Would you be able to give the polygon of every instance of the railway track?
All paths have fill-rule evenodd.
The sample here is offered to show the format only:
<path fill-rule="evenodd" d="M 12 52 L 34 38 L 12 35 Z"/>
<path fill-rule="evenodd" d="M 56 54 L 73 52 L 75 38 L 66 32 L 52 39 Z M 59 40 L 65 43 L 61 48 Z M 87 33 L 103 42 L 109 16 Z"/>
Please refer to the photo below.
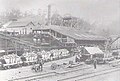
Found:
<path fill-rule="evenodd" d="M 8 81 L 34 81 L 38 80 L 39 81 L 39 80 L 43 81 L 45 78 L 45 80 L 46 81 L 50 81 L 52 80 L 50 80 L 51 78 L 52 77 L 57 79 L 53 80 L 52 81 L 83 81 L 81 80 L 86 79 L 92 77 L 98 76 L 104 74 L 105 74 L 119 70 L 120 70 L 120 66 L 118 67 L 113 67 L 108 69 L 108 68 L 98 71 L 93 71 L 93 68 L 92 70 L 90 69 L 94 67 L 88 67 L 82 68 L 76 67 L 78 68 L 72 68 L 72 70 L 65 71 L 61 72 L 50 72 L 42 74 L 35 75 L 26 77 L 19 78 L 11 80 Z M 69 76 L 69 74 L 73 74 L 75 76 Z M 59 78 L 59 76 L 65 76 L 63 78 Z M 87 70 L 89 70 L 89 72 L 84 72 Z M 79 74 L 80 73 L 82 74 Z M 47 79 L 49 80 L 47 80 L 46 79 Z"/>
<path fill-rule="evenodd" d="M 8 81 L 33 81 L 37 79 L 49 78 L 50 77 L 55 77 L 59 75 L 63 75 L 67 74 L 72 73 L 74 72 L 75 74 L 75 72 L 87 69 L 90 69 L 92 67 L 79 68 L 81 67 L 75 67 L 74 69 L 73 67 L 71 71 L 71 69 L 66 71 L 60 72 L 54 72 L 56 71 L 52 72 L 45 73 L 43 74 L 39 74 L 31 76 L 18 78 L 10 80 Z"/>
<path fill-rule="evenodd" d="M 120 70 L 120 65 L 119 67 L 115 67 L 111 68 L 98 71 L 90 72 L 91 73 L 82 74 L 70 77 L 57 80 L 58 81 L 81 81 L 88 78 L 94 77 L 105 74 L 113 72 L 118 71 Z"/>
<path fill-rule="evenodd" d="M 7 81 L 30 81 L 35 79 L 39 77 L 40 78 L 42 78 L 52 76 L 56 74 L 56 72 L 50 72 L 46 73 L 40 74 L 30 76 L 18 78 L 10 80 Z"/>
<path fill-rule="evenodd" d="M 83 81 L 81 80 L 85 79 L 98 76 L 110 73 L 120 70 L 120 68 L 116 68 L 118 69 L 114 69 L 106 71 L 102 73 L 98 73 L 97 75 L 97 73 L 87 77 L 81 78 L 80 78 L 74 81 Z"/>

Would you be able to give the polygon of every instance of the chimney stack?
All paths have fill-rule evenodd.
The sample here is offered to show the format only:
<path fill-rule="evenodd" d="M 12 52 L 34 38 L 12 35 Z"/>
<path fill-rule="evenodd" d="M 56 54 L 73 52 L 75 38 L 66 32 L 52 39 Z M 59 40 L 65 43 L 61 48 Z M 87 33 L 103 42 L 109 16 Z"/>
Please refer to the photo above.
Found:
<path fill-rule="evenodd" d="M 51 5 L 48 5 L 48 26 L 51 25 Z"/>

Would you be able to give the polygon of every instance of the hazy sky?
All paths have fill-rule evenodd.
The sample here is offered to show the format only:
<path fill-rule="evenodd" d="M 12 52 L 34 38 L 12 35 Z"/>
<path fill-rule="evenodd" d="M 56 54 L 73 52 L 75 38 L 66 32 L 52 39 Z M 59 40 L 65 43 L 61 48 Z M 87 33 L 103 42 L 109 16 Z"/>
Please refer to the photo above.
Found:
<path fill-rule="evenodd" d="M 54 12 L 56 11 L 62 15 L 68 13 L 72 14 L 71 15 L 79 17 L 91 22 L 95 21 L 98 22 L 108 24 L 114 21 L 116 21 L 120 20 L 120 0 L 0 0 L 0 12 L 4 10 L 14 8 L 18 8 L 22 10 L 23 11 L 31 9 L 36 9 L 36 10 L 40 8 L 41 9 L 47 11 L 47 6 L 48 4 L 52 4 L 52 11 Z"/>

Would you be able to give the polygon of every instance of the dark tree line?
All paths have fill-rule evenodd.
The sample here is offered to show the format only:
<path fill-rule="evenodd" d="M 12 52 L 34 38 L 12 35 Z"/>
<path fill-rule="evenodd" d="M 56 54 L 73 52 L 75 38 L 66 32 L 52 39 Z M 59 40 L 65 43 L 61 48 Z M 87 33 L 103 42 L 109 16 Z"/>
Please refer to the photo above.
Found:
<path fill-rule="evenodd" d="M 74 17 L 70 15 L 61 16 L 61 15 L 57 13 L 53 13 L 55 14 L 52 14 L 51 19 L 51 24 L 53 25 L 64 26 L 71 27 L 84 31 L 88 31 L 94 28 L 95 28 L 94 25 L 89 23 L 83 19 L 75 17 Z M 34 15 L 32 10 L 30 11 L 21 12 L 19 9 L 10 9 L 12 10 L 8 10 L 4 12 L 0 15 L 0 19 L 1 19 L 5 22 L 12 20 L 19 19 L 17 18 L 22 18 L 31 16 L 35 16 L 35 13 Z M 39 19 L 40 17 L 43 22 L 44 20 L 44 23 L 48 23 L 46 22 L 48 21 L 46 17 L 48 15 L 46 13 L 48 12 L 42 13 L 41 12 L 39 8 L 37 15 L 38 17 L 39 15 Z M 108 36 L 109 35 L 109 31 L 102 29 L 104 30 L 99 30 L 100 34 L 100 35 L 104 36 Z"/>
<path fill-rule="evenodd" d="M 62 17 L 62 16 L 56 13 L 52 15 L 51 20 L 51 24 L 53 25 L 64 26 L 71 27 L 84 30 L 90 30 L 92 26 L 91 24 L 84 20 L 76 17 L 70 16 L 66 16 Z"/>

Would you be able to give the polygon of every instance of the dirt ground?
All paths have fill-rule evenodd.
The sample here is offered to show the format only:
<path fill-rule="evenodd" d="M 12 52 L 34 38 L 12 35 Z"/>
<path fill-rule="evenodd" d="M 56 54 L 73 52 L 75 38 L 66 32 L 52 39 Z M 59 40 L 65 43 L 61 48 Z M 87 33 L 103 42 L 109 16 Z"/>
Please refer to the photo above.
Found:
<path fill-rule="evenodd" d="M 88 73 L 102 70 L 112 68 L 108 65 L 97 65 L 97 69 L 94 69 L 93 65 L 87 65 L 83 63 L 81 63 L 82 65 L 77 67 L 71 68 L 67 68 L 63 67 L 55 70 L 51 70 L 50 67 L 52 63 L 62 64 L 64 63 L 68 63 L 70 61 L 74 61 L 74 58 L 76 57 L 73 57 L 65 59 L 49 62 L 44 64 L 44 67 L 43 72 L 35 72 L 31 70 L 32 66 L 31 64 L 31 66 L 21 67 L 13 69 L 3 70 L 0 71 L 0 81 L 6 81 L 20 78 L 25 77 L 33 76 L 35 75 L 39 75 L 51 72 L 56 72 L 57 74 L 57 75 L 50 77 L 44 78 L 33 80 L 31 81 L 56 81 L 61 79 L 68 78 L 74 76 L 81 75 L 79 74 L 84 74 Z M 84 81 L 101 81 L 101 80 L 97 80 L 101 77 L 102 78 L 102 81 L 114 81 L 119 81 L 120 79 L 120 78 L 116 75 L 120 74 L 120 70 L 119 72 L 113 73 L 117 76 L 110 75 L 112 74 L 111 73 L 107 75 L 94 78 L 92 80 L 91 78 L 89 79 L 81 80 Z M 68 73 L 60 75 L 59 73 L 63 73 L 68 71 L 72 71 L 73 70 L 75 71 Z M 14 80 L 17 81 L 25 81 L 25 79 L 20 79 L 18 80 Z M 118 80 L 114 79 L 116 80 L 112 80 L 113 79 L 115 78 L 116 77 L 119 79 Z M 82 68 L 87 68 L 87 67 L 90 69 L 84 69 L 82 70 Z M 113 76 L 111 77 L 110 78 L 112 79 L 110 80 L 109 79 L 109 75 L 110 76 Z M 81 69 L 81 70 L 76 71 L 77 69 Z"/>

